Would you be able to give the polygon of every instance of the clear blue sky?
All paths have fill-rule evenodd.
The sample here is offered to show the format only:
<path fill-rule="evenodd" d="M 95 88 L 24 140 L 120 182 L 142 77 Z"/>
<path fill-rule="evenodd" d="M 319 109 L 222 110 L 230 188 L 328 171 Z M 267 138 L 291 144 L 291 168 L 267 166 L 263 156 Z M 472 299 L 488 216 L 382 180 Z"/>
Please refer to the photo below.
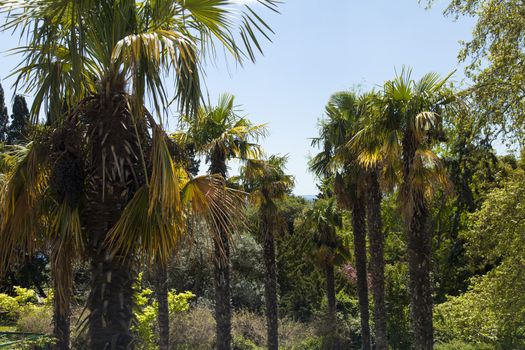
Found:
<path fill-rule="evenodd" d="M 317 121 L 322 118 L 325 104 L 332 93 L 353 88 L 369 89 L 380 85 L 404 65 L 412 66 L 415 78 L 431 70 L 446 74 L 458 68 L 455 80 L 459 81 L 463 78 L 462 69 L 457 63 L 457 54 L 460 47 L 459 41 L 470 39 L 473 23 L 471 19 L 462 18 L 457 22 L 442 16 L 442 10 L 447 1 L 436 1 L 434 8 L 427 10 L 415 0 L 287 0 L 280 8 L 280 16 L 264 10 L 265 17 L 276 33 L 272 43 L 264 45 L 264 56 L 258 58 L 256 63 L 238 67 L 221 64 L 207 68 L 206 84 L 212 101 L 222 92 L 233 93 L 247 115 L 256 123 L 268 123 L 269 135 L 262 143 L 268 154 L 289 154 L 288 172 L 296 176 L 295 194 L 316 194 L 315 180 L 307 170 L 307 157 L 317 151 L 310 147 L 310 138 L 317 136 Z M 5 78 L 17 62 L 15 57 L 7 57 L 4 53 L 0 67 L 0 77 Z M 18 38 L 3 32 L 0 36 L 0 50 L 4 51 L 16 45 Z M 9 94 L 12 80 L 3 81 L 4 88 Z"/>

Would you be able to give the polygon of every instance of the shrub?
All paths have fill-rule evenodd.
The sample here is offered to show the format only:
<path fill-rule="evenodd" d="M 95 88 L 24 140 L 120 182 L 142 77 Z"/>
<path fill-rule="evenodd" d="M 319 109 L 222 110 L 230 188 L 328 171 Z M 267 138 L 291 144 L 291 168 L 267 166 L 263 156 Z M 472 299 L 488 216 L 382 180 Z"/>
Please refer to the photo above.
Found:
<path fill-rule="evenodd" d="M 323 339 L 320 337 L 310 337 L 305 339 L 298 344 L 290 348 L 290 350 L 321 350 L 322 348 Z"/>
<path fill-rule="evenodd" d="M 150 289 L 146 288 L 142 288 L 142 272 L 138 277 L 134 286 L 134 297 L 135 301 L 134 312 L 136 322 L 131 329 L 136 333 L 139 343 L 139 348 L 145 350 L 156 349 L 156 345 L 158 336 L 158 325 L 157 321 L 158 309 L 158 303 L 154 297 L 154 292 Z M 186 311 L 190 308 L 189 300 L 196 296 L 190 292 L 177 293 L 174 289 L 168 292 L 168 307 L 171 315 Z"/>
<path fill-rule="evenodd" d="M 185 312 L 176 314 L 171 318 L 170 337 L 173 350 L 191 349 L 206 350 L 214 348 L 215 340 L 215 322 L 211 308 L 203 305 L 198 305 Z M 267 341 L 267 333 L 265 316 L 245 310 L 241 310 L 233 313 L 232 326 L 233 344 L 235 349 L 265 349 Z M 308 348 L 304 339 L 310 340 L 312 344 L 318 341 L 311 326 L 285 318 L 280 320 L 279 331 L 280 348 L 287 350 L 317 349 L 314 347 Z"/>
<path fill-rule="evenodd" d="M 279 337 L 280 347 L 291 350 L 302 349 L 301 347 L 296 347 L 303 343 L 304 339 L 315 339 L 315 333 L 314 329 L 310 325 L 300 322 L 295 321 L 288 318 L 285 318 L 280 321 L 279 326 Z"/>
<path fill-rule="evenodd" d="M 261 350 L 264 349 L 258 346 L 252 341 L 243 337 L 239 336 L 234 336 L 233 339 L 232 349 L 235 350 Z"/>
<path fill-rule="evenodd" d="M 3 322 L 10 323 L 15 322 L 18 317 L 20 309 L 19 304 L 15 298 L 3 293 L 0 293 L 0 320 Z"/>
<path fill-rule="evenodd" d="M 0 292 L 0 321 L 10 324 L 14 324 L 24 314 L 30 313 L 35 310 L 30 309 L 37 306 L 35 306 L 38 301 L 35 291 L 17 286 L 14 287 L 15 292 L 15 296 L 10 296 Z M 52 293 L 49 298 L 43 300 L 39 305 L 46 305 L 52 302 Z"/>
<path fill-rule="evenodd" d="M 267 335 L 266 322 L 265 317 L 245 310 L 241 310 L 234 313 L 232 323 L 232 332 L 236 337 L 244 339 L 249 340 L 258 346 L 265 346 L 266 344 Z"/>
<path fill-rule="evenodd" d="M 506 261 L 485 275 L 472 279 L 470 288 L 464 294 L 454 297 L 448 297 L 446 302 L 438 305 L 434 308 L 434 315 L 436 334 L 436 339 L 444 343 L 460 340 L 468 344 L 491 344 L 498 349 L 525 349 L 525 341 L 523 337 L 525 330 L 525 300 L 522 293 L 524 287 L 522 271 Z"/>
<path fill-rule="evenodd" d="M 53 312 L 52 308 L 48 305 L 29 305 L 24 308 L 19 317 L 16 324 L 17 331 L 22 332 L 32 333 L 47 334 L 52 334 L 53 330 Z"/>
<path fill-rule="evenodd" d="M 212 311 L 207 306 L 198 305 L 185 312 L 172 315 L 170 322 L 170 337 L 171 349 L 175 349 L 179 350 L 186 349 L 204 350 L 213 349 L 215 341 L 215 322 Z"/>
<path fill-rule="evenodd" d="M 462 341 L 457 340 L 446 343 L 436 344 L 435 349 L 436 350 L 493 350 L 494 348 L 493 346 L 486 344 L 481 344 L 479 343 L 475 344 L 471 344 L 463 342 L 463 341 Z"/>

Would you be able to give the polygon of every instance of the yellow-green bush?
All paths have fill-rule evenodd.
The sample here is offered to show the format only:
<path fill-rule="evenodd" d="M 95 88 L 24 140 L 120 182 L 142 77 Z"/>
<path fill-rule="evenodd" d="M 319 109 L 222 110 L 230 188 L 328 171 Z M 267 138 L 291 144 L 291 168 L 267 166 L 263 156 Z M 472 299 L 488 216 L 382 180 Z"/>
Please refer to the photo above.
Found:
<path fill-rule="evenodd" d="M 30 308 L 36 305 L 38 301 L 35 291 L 17 286 L 14 287 L 15 292 L 15 296 L 11 296 L 0 292 L 0 319 L 3 323 L 12 324 L 16 323 L 20 316 L 25 313 L 30 312 Z M 40 304 L 44 305 L 48 302 L 45 298 Z"/>
<path fill-rule="evenodd" d="M 139 341 L 139 347 L 145 350 L 156 349 L 158 333 L 157 315 L 158 313 L 158 304 L 154 297 L 154 292 L 150 289 L 146 288 L 142 288 L 142 274 L 140 274 L 134 286 L 134 293 L 135 303 L 134 314 L 137 322 L 133 325 L 132 329 L 136 334 Z M 171 315 L 188 310 L 190 306 L 189 301 L 196 296 L 190 292 L 177 293 L 174 289 L 168 292 L 168 307 Z"/>

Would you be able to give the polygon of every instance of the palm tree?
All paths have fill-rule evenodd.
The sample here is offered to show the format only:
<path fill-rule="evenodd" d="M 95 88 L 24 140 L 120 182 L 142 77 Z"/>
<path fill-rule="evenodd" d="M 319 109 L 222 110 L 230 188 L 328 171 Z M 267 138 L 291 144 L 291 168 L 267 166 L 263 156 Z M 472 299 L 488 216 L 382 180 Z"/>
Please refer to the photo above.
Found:
<path fill-rule="evenodd" d="M 285 174 L 284 169 L 287 158 L 273 155 L 267 160 L 248 160 L 247 164 L 241 169 L 241 178 L 245 183 L 246 190 L 250 193 L 250 198 L 259 215 L 259 232 L 263 242 L 264 261 L 266 270 L 265 279 L 265 293 L 268 342 L 267 346 L 269 350 L 278 350 L 278 312 L 275 236 L 287 229 L 287 224 L 278 206 L 277 202 L 289 194 L 295 181 L 292 176 Z"/>
<path fill-rule="evenodd" d="M 177 244 L 184 227 L 184 207 L 180 201 L 180 188 L 186 177 L 167 150 L 167 139 L 162 128 L 162 111 L 171 99 L 167 92 L 165 73 L 174 73 L 176 98 L 181 109 L 191 113 L 196 110 L 201 96 L 199 77 L 203 55 L 214 52 L 213 45 L 220 45 L 237 60 L 254 59 L 252 44 L 259 47 L 255 33 L 266 28 L 250 8 L 240 12 L 241 22 L 231 20 L 230 1 L 218 0 L 170 1 L 166 0 L 144 1 L 128 0 L 84 1 L 43 0 L 0 3 L 0 11 L 10 13 L 3 29 L 19 29 L 28 43 L 18 48 L 24 60 L 14 73 L 29 93 L 34 93 L 35 97 L 31 110 L 35 120 L 43 104 L 48 108 L 50 119 L 57 122 L 52 135 L 37 142 L 28 154 L 25 179 L 13 177 L 8 188 L 3 216 L 2 239 L 3 262 L 8 264 L 17 248 L 27 249 L 33 233 L 28 220 L 20 223 L 21 212 L 35 211 L 35 223 L 39 217 L 35 210 L 46 207 L 37 200 L 50 188 L 56 209 L 50 222 L 68 219 L 75 229 L 64 228 L 53 233 L 59 240 L 71 244 L 84 243 L 81 248 L 90 259 L 92 279 L 91 292 L 88 304 L 90 348 L 102 349 L 109 346 L 116 349 L 129 349 L 132 338 L 130 333 L 134 255 L 138 253 L 165 263 Z M 143 104 L 148 94 L 160 122 L 156 121 Z M 238 28 L 246 49 L 236 44 L 233 34 Z M 268 7 L 275 10 L 274 0 L 262 0 Z M 25 181 L 24 187 L 17 187 L 14 183 Z M 70 255 L 76 250 L 63 248 Z M 78 232 L 77 227 L 85 227 L 85 232 Z M 214 179 L 214 187 L 221 188 Z"/>
<path fill-rule="evenodd" d="M 374 130 L 373 126 L 380 117 L 381 103 L 381 96 L 374 92 L 364 94 L 362 99 L 363 107 L 366 111 L 362 117 L 360 130 L 351 138 L 347 145 L 358 154 L 358 160 L 360 164 L 366 171 L 366 205 L 369 242 L 371 285 L 374 302 L 375 348 L 379 350 L 384 350 L 388 349 L 387 324 L 387 317 L 385 299 L 385 282 L 384 271 L 385 267 L 384 254 L 384 239 L 381 213 L 382 191 L 380 181 L 388 188 L 392 190 L 397 177 L 399 167 L 398 154 L 395 149 L 385 147 L 382 139 Z"/>
<path fill-rule="evenodd" d="M 188 130 L 186 134 L 173 134 L 179 141 L 190 142 L 194 144 L 198 153 L 206 156 L 206 161 L 209 165 L 209 173 L 217 175 L 227 180 L 227 162 L 233 158 L 244 159 L 257 158 L 262 153 L 258 144 L 252 142 L 265 135 L 265 125 L 254 125 L 246 118 L 238 115 L 234 101 L 234 96 L 225 93 L 219 97 L 217 106 L 207 106 L 199 108 L 195 118 L 187 118 Z M 230 285 L 230 236 L 228 230 L 223 230 L 216 235 L 214 242 L 214 253 L 215 314 L 217 325 L 217 350 L 228 350 L 231 346 L 231 308 Z"/>
<path fill-rule="evenodd" d="M 310 161 L 310 169 L 319 176 L 335 176 L 334 187 L 337 199 L 340 205 L 351 212 L 354 243 L 354 251 L 357 274 L 357 284 L 360 313 L 362 343 L 363 349 L 370 349 L 370 340 L 368 288 L 366 247 L 366 171 L 361 165 L 358 159 L 358 153 L 346 145 L 359 130 L 361 119 L 366 111 L 363 107 L 364 103 L 357 94 L 350 92 L 342 92 L 332 95 L 326 107 L 326 113 L 327 119 L 321 123 L 320 137 L 314 140 L 314 145 L 322 145 L 323 150 Z"/>
<path fill-rule="evenodd" d="M 419 349 L 433 349 L 432 299 L 431 266 L 431 234 L 428 227 L 429 213 L 426 202 L 427 197 L 437 185 L 447 186 L 448 182 L 445 171 L 439 158 L 432 150 L 432 146 L 439 137 L 440 125 L 442 114 L 454 98 L 444 86 L 450 75 L 444 78 L 434 73 L 427 74 L 418 81 L 412 80 L 410 69 L 403 69 L 400 75 L 385 84 L 382 98 L 380 118 L 369 126 L 368 134 L 374 134 L 382 139 L 382 147 L 387 153 L 396 155 L 401 161 L 402 180 L 400 186 L 400 199 L 407 232 L 407 240 L 409 275 L 409 286 L 411 301 L 411 318 L 414 336 L 414 348 Z"/>
<path fill-rule="evenodd" d="M 324 270 L 326 285 L 328 333 L 327 338 L 324 342 L 323 348 L 328 349 L 337 349 L 336 335 L 337 331 L 336 306 L 335 267 L 347 259 L 348 255 L 342 240 L 338 235 L 337 230 L 342 228 L 343 224 L 342 216 L 337 208 L 333 197 L 317 199 L 311 208 L 308 209 L 305 214 L 306 219 L 305 223 L 314 230 L 313 241 L 315 245 L 313 254 L 316 264 Z"/>

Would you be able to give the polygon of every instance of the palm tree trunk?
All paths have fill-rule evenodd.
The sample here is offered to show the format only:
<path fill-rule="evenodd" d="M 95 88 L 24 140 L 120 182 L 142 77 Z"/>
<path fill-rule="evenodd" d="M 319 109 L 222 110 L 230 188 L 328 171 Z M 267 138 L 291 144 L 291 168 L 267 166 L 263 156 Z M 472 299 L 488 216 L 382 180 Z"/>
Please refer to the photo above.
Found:
<path fill-rule="evenodd" d="M 226 233 L 221 232 L 220 241 L 214 243 L 215 250 L 214 269 L 215 299 L 215 310 L 217 341 L 217 350 L 231 350 L 231 312 L 230 279 L 230 256 L 229 241 Z"/>
<path fill-rule="evenodd" d="M 55 348 L 57 350 L 69 350 L 70 334 L 70 309 L 69 305 L 64 309 L 60 311 L 59 310 L 57 298 L 55 298 L 54 303 L 54 327 L 53 334 L 56 339 Z M 64 312 L 64 314 L 61 313 Z"/>
<path fill-rule="evenodd" d="M 265 280 L 266 315 L 267 327 L 267 345 L 269 350 L 278 350 L 278 315 L 277 292 L 276 258 L 274 235 L 268 230 L 263 230 L 264 243 L 264 259 L 266 271 Z"/>
<path fill-rule="evenodd" d="M 402 190 L 405 197 L 403 201 L 411 207 L 404 211 L 410 214 L 407 220 L 407 245 L 409 276 L 409 285 L 411 305 L 411 317 L 414 339 L 414 349 L 421 350 L 433 350 L 433 329 L 432 312 L 433 306 L 432 289 L 430 277 L 431 267 L 431 236 L 428 231 L 428 211 L 422 189 L 414 188 L 410 182 L 410 172 L 416 151 L 416 146 L 411 135 L 406 134 L 403 141 L 403 163 L 404 180 Z"/>
<path fill-rule="evenodd" d="M 132 284 L 133 280 L 131 260 L 125 259 L 115 259 L 110 257 L 109 252 L 99 246 L 94 247 L 91 263 L 92 288 L 88 306 L 90 311 L 89 322 L 90 349 L 116 349 L 121 350 L 133 348 L 130 327 L 132 319 Z M 107 230 L 101 232 L 105 234 Z"/>
<path fill-rule="evenodd" d="M 53 256 L 53 279 L 55 295 L 53 301 L 54 311 L 53 315 L 54 319 L 54 326 L 53 335 L 57 340 L 54 348 L 57 350 L 69 350 L 70 336 L 70 304 L 72 289 L 72 265 L 70 261 L 61 261 L 60 257 Z M 57 269 L 62 269 L 59 273 Z M 64 276 L 66 278 L 61 278 L 60 276 Z"/>
<path fill-rule="evenodd" d="M 111 249 L 106 242 L 108 233 L 120 218 L 125 207 L 138 188 L 146 183 L 146 161 L 137 155 L 142 154 L 145 141 L 148 137 L 145 124 L 140 124 L 130 115 L 127 98 L 119 93 L 119 81 L 115 79 L 113 87 L 109 82 L 105 89 L 84 112 L 89 123 L 86 133 L 89 137 L 88 151 L 89 159 L 85 184 L 86 202 L 83 221 L 86 227 L 88 249 L 87 254 L 90 258 L 91 282 L 91 291 L 88 302 L 89 316 L 89 349 L 129 350 L 134 348 L 133 338 L 130 329 L 132 320 L 133 292 L 132 287 L 135 278 L 132 255 Z"/>
<path fill-rule="evenodd" d="M 369 319 L 368 296 L 367 262 L 366 251 L 366 229 L 365 222 L 366 212 L 364 203 L 359 199 L 353 201 L 352 206 L 352 220 L 354 239 L 354 251 L 356 262 L 357 282 L 358 302 L 359 300 L 361 329 L 362 345 L 362 350 L 370 350 L 370 334 Z"/>
<path fill-rule="evenodd" d="M 89 317 L 89 335 L 90 349 L 133 349 L 132 336 L 130 330 L 133 300 L 132 295 L 132 286 L 134 278 L 131 258 L 112 253 L 107 246 L 105 241 L 108 231 L 113 226 L 120 216 L 125 203 L 119 196 L 111 195 L 107 192 L 107 183 L 105 198 L 103 198 L 103 183 L 96 183 L 88 193 L 85 222 L 89 239 L 88 243 L 90 260 L 91 280 L 91 293 L 88 301 Z M 114 193 L 121 193 L 122 187 L 118 190 L 114 188 Z"/>
<path fill-rule="evenodd" d="M 373 171 L 370 175 L 367 211 L 368 219 L 370 264 L 372 291 L 374 299 L 375 350 L 386 350 L 388 346 L 387 333 L 387 324 L 384 283 L 384 239 L 382 231 L 381 202 L 381 192 L 379 184 L 377 171 Z"/>
<path fill-rule="evenodd" d="M 158 265 L 155 278 L 155 287 L 156 295 L 158 306 L 158 313 L 157 317 L 159 329 L 159 350 L 168 350 L 169 344 L 169 316 L 168 297 L 167 274 L 167 270 L 165 265 L 159 264 Z"/>
<path fill-rule="evenodd" d="M 215 254 L 214 261 L 215 306 L 216 334 L 217 350 L 231 350 L 231 307 L 230 274 L 230 252 L 228 232 L 221 228 L 214 243 Z M 210 174 L 220 174 L 226 182 L 226 156 L 221 148 L 217 147 L 213 151 L 211 157 L 211 162 L 209 170 Z"/>
<path fill-rule="evenodd" d="M 414 348 L 424 350 L 433 349 L 433 330 L 432 311 L 433 307 L 432 290 L 430 277 L 431 265 L 431 236 L 427 233 L 428 210 L 424 202 L 423 194 L 419 194 L 414 197 L 419 197 L 418 203 L 414 203 L 414 212 L 409 224 L 407 245 L 408 251 L 409 279 L 409 285 L 411 300 L 411 314 L 414 337 Z"/>
<path fill-rule="evenodd" d="M 328 340 L 325 348 L 330 349 L 335 349 L 336 333 L 337 324 L 336 321 L 336 301 L 335 280 L 334 267 L 333 263 L 327 262 L 325 266 L 326 289 L 328 305 L 327 314 L 328 325 L 329 333 L 327 334 Z"/>

